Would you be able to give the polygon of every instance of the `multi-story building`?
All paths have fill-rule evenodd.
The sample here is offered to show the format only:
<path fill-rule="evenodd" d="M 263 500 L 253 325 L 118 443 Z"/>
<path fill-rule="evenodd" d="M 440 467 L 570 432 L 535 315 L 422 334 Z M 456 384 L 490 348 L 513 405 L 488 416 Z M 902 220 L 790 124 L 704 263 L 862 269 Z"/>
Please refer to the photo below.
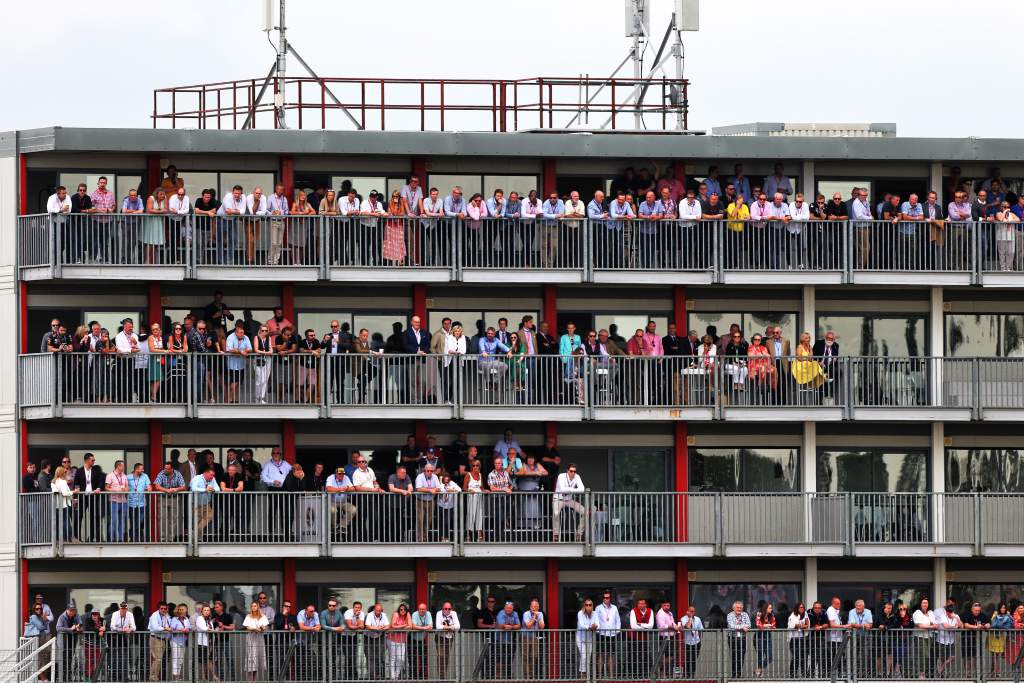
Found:
<path fill-rule="evenodd" d="M 423 187 L 491 198 L 496 189 L 548 196 L 611 190 L 626 168 L 655 164 L 689 185 L 717 165 L 724 182 L 739 163 L 755 187 L 780 164 L 794 191 L 849 200 L 851 187 L 865 188 L 873 212 L 885 193 L 936 195 L 943 213 L 960 181 L 979 191 L 998 166 L 1010 193 L 1024 189 L 1021 140 L 632 134 L 143 130 L 54 128 L 0 134 L 0 230 L 5 320 L 14 321 L 3 345 L 3 517 L 0 595 L 11 610 L 2 622 L 3 643 L 12 642 L 35 592 L 52 606 L 127 603 L 148 613 L 160 598 L 185 603 L 222 594 L 243 611 L 258 591 L 322 605 L 329 594 L 370 603 L 427 602 L 435 610 L 448 597 L 462 610 L 489 594 L 541 598 L 551 627 L 573 628 L 583 598 L 609 587 L 624 606 L 641 597 L 709 609 L 770 598 L 783 608 L 837 595 L 844 601 L 979 600 L 985 605 L 1020 599 L 1024 580 L 1015 559 L 1023 549 L 1021 440 L 1024 243 L 1015 228 L 982 221 L 932 223 L 824 221 L 803 224 L 683 222 L 405 220 L 320 216 L 289 218 L 280 254 L 274 255 L 275 220 L 220 217 L 47 216 L 47 200 L 57 186 L 94 188 L 104 174 L 119 206 L 130 188 L 147 198 L 173 163 L 193 202 L 209 187 L 223 200 L 234 186 L 273 188 L 380 190 L 384 203 L 415 174 Z M 235 509 L 213 506 L 214 526 L 198 530 L 206 502 L 161 509 L 155 495 L 144 497 L 140 536 L 111 532 L 108 501 L 74 506 L 67 530 L 50 496 L 16 493 L 26 465 L 93 453 L 105 473 L 120 459 L 155 476 L 165 460 L 208 448 L 224 466 L 229 448 L 251 448 L 261 464 L 280 446 L 285 461 L 335 470 L 361 451 L 379 473 L 392 471 L 409 434 L 422 449 L 429 434 L 446 450 L 464 432 L 486 461 L 506 430 L 532 455 L 554 439 L 563 471 L 574 462 L 587 490 L 552 529 L 550 492 L 490 504 L 477 538 L 468 501 L 458 500 L 447 528 L 414 529 L 418 508 L 375 493 L 356 496 L 357 518 L 342 534 L 328 498 L 316 495 L 281 506 L 278 492 L 253 495 Z M 323 339 L 333 319 L 386 339 L 418 316 L 429 339 L 447 316 L 475 329 L 530 316 L 559 338 L 571 322 L 582 335 L 614 326 L 623 338 L 653 321 L 657 335 L 739 327 L 744 339 L 780 327 L 784 357 L 734 371 L 726 357 L 602 358 L 553 355 L 521 359 L 350 354 L 274 364 L 264 404 L 257 359 L 190 356 L 129 362 L 39 352 L 54 317 L 74 328 L 95 319 L 114 336 L 128 317 L 138 330 L 206 308 L 218 289 L 237 320 L 266 321 L 280 305 L 284 317 Z M 842 353 L 812 362 L 793 357 L 803 332 L 816 341 L 834 331 Z M 297 516 L 307 524 L 294 534 L 274 525 Z M 212 231 L 234 232 L 225 255 Z M 233 376 L 241 385 L 236 403 L 228 393 Z"/>

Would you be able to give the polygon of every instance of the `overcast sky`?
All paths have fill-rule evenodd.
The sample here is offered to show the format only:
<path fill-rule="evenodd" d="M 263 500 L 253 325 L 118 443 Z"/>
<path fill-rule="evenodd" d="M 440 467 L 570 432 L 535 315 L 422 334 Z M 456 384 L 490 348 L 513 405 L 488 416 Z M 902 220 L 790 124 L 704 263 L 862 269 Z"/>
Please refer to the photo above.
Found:
<path fill-rule="evenodd" d="M 949 0 L 860 0 L 852 4 L 833 0 L 701 0 L 700 32 L 685 34 L 687 76 L 690 80 L 691 128 L 711 130 L 712 126 L 757 121 L 820 122 L 895 122 L 901 136 L 1024 137 L 1024 99 L 1018 82 L 1024 69 L 1018 33 L 1024 22 L 1024 1 L 998 0 L 978 6 Z M 6 106 L 0 108 L 0 130 L 56 125 L 149 127 L 154 87 L 264 76 L 274 56 L 261 27 L 261 0 L 177 0 L 171 4 L 118 0 L 90 3 L 50 0 L 44 9 L 27 1 L 13 5 L 14 23 L 7 22 L 10 47 L 4 59 Z M 627 53 L 629 42 L 624 36 L 624 0 L 373 0 L 288 0 L 289 38 L 312 66 L 325 76 L 516 78 L 530 76 L 607 75 Z M 651 0 L 654 9 L 651 32 L 660 38 L 671 12 L 672 0 Z"/>

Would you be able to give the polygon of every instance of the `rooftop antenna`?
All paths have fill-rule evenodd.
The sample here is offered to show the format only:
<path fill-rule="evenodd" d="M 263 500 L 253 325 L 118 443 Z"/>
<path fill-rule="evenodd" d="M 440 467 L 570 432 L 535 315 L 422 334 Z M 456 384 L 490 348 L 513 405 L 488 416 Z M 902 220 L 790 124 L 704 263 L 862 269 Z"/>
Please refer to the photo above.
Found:
<path fill-rule="evenodd" d="M 361 131 L 362 126 L 341 102 L 322 78 L 318 76 L 287 39 L 286 30 L 286 0 L 263 0 L 263 18 L 261 30 L 267 34 L 267 39 L 275 50 L 275 59 L 243 124 L 243 129 L 252 128 L 258 107 L 272 82 L 275 86 L 274 105 L 275 127 L 282 129 L 287 128 L 284 90 L 286 82 L 286 57 L 289 52 L 312 78 L 316 79 L 324 90 L 325 94 L 336 104 L 355 127 Z M 270 32 L 276 30 L 278 34 L 276 46 L 270 38 Z M 277 26 L 274 19 L 275 4 L 278 14 Z"/>
<path fill-rule="evenodd" d="M 674 0 L 673 14 L 661 43 L 655 54 L 652 66 L 644 73 L 644 55 L 650 43 L 650 10 L 651 0 L 625 0 L 625 36 L 633 40 L 629 53 L 601 85 L 581 103 L 580 111 L 565 126 L 570 127 L 579 119 L 587 120 L 589 106 L 629 62 L 633 62 L 633 78 L 636 86 L 623 104 L 633 103 L 634 125 L 637 130 L 645 128 L 642 112 L 642 105 L 654 74 L 659 70 L 667 76 L 665 65 L 669 59 L 675 59 L 675 79 L 680 82 L 683 78 L 685 53 L 682 38 L 682 31 L 697 31 L 699 27 L 699 0 Z M 676 128 L 681 131 L 685 129 L 682 93 L 674 85 L 667 97 L 676 111 Z M 599 128 L 604 129 L 611 124 L 612 115 Z M 671 39 L 671 50 L 664 54 Z"/>

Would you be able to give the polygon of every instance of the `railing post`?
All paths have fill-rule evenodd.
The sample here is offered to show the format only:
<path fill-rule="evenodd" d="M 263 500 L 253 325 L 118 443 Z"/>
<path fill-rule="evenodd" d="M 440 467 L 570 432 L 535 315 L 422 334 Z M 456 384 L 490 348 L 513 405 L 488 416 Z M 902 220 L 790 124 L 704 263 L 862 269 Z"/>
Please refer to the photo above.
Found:
<path fill-rule="evenodd" d="M 970 360 L 971 366 L 971 377 L 970 381 L 971 387 L 971 395 L 972 417 L 975 420 L 980 420 L 983 415 L 982 396 L 980 382 L 980 366 L 981 360 L 975 357 Z"/>
<path fill-rule="evenodd" d="M 843 264 L 843 274 L 842 279 L 843 283 L 853 283 L 853 236 L 854 232 L 853 221 L 847 220 L 844 225 L 841 249 Z"/>
<path fill-rule="evenodd" d="M 62 361 L 64 354 L 54 353 L 50 355 L 56 365 L 56 370 L 54 374 L 56 378 L 55 394 L 54 417 L 63 417 L 63 406 L 64 380 L 63 376 L 64 364 Z"/>
<path fill-rule="evenodd" d="M 51 272 L 56 279 L 62 277 L 62 262 L 61 258 L 62 250 L 61 233 L 60 224 L 50 218 L 48 221 L 50 226 L 48 241 L 50 248 Z"/>
<path fill-rule="evenodd" d="M 841 374 L 843 385 L 840 389 L 844 397 L 845 410 L 844 411 L 844 419 L 849 420 L 854 420 L 855 404 L 854 399 L 855 395 L 854 388 L 856 367 L 857 363 L 856 359 L 849 357 L 841 358 L 842 367 L 846 370 Z"/>
<path fill-rule="evenodd" d="M 53 513 L 51 516 L 51 546 L 53 557 L 61 557 L 63 554 L 63 536 L 64 532 L 62 500 L 61 494 L 56 493 L 52 493 L 50 498 L 51 502 L 51 509 Z"/>
<path fill-rule="evenodd" d="M 971 238 L 970 243 L 972 252 L 971 257 L 972 270 L 971 273 L 971 280 L 972 284 L 976 284 L 981 281 L 981 277 L 980 273 L 983 267 L 980 256 L 981 232 L 982 223 L 971 222 Z"/>
<path fill-rule="evenodd" d="M 323 557 L 331 557 L 332 549 L 332 528 L 331 505 L 331 496 L 334 494 L 322 493 L 319 495 L 320 501 L 320 533 L 322 534 L 321 543 L 321 553 Z"/>
<path fill-rule="evenodd" d="M 329 254 L 334 253 L 332 249 L 333 245 L 332 243 L 333 237 L 327 229 L 327 222 L 324 216 L 316 216 L 317 226 L 316 231 L 319 239 L 318 243 L 319 247 L 319 275 L 320 279 L 329 280 L 329 265 L 330 263 Z"/>
<path fill-rule="evenodd" d="M 195 531 L 195 521 L 193 501 L 191 492 L 182 492 L 186 508 L 186 520 L 187 528 L 184 530 L 187 541 L 186 546 L 186 554 L 190 556 L 198 555 L 198 548 L 199 540 Z"/>
<path fill-rule="evenodd" d="M 463 546 L 465 538 L 465 533 L 464 496 L 456 494 L 455 500 L 454 513 L 452 548 L 452 555 L 458 557 L 462 556 L 464 552 Z"/>
<path fill-rule="evenodd" d="M 587 488 L 584 494 L 585 528 L 584 545 L 584 556 L 593 556 L 593 526 L 594 522 L 593 493 L 591 489 Z"/>
<path fill-rule="evenodd" d="M 462 221 L 457 218 L 447 218 L 451 226 L 451 238 L 450 242 L 451 252 L 450 254 L 455 281 L 462 281 L 464 265 L 461 257 L 464 252 L 463 245 L 464 233 L 463 229 L 464 225 Z"/>
<path fill-rule="evenodd" d="M 852 492 L 844 492 L 845 499 L 846 521 L 847 551 L 847 555 L 851 557 L 855 555 L 855 548 L 856 542 L 855 531 L 854 500 Z"/>
<path fill-rule="evenodd" d="M 974 554 L 979 557 L 984 555 L 985 548 L 983 516 L 982 515 L 983 511 L 982 498 L 980 493 L 973 493 L 974 522 L 974 531 L 975 543 Z"/>
<path fill-rule="evenodd" d="M 195 364 L 192 361 L 193 357 L 190 353 L 180 356 L 186 364 L 186 415 L 194 418 L 197 414 L 197 398 L 194 391 L 196 376 Z M 205 381 L 203 386 L 205 389 Z"/>
<path fill-rule="evenodd" d="M 725 556 L 724 550 L 723 515 L 723 495 L 721 491 L 716 491 L 714 497 L 714 538 L 715 554 L 719 556 Z"/>
<path fill-rule="evenodd" d="M 464 414 L 464 399 L 463 395 L 464 389 L 464 356 L 460 354 L 455 356 L 452 376 L 454 384 L 452 388 L 452 398 L 453 402 L 452 411 L 454 419 L 461 419 Z"/>
<path fill-rule="evenodd" d="M 726 225 L 725 221 L 714 221 L 715 226 L 712 237 L 712 258 L 711 269 L 712 267 L 711 279 L 712 283 L 721 283 L 724 279 L 724 257 L 722 245 L 723 235 L 723 231 Z"/>
<path fill-rule="evenodd" d="M 319 404 L 320 418 L 327 418 L 329 414 L 329 397 L 332 387 L 327 381 L 332 378 L 329 360 L 331 355 L 317 356 L 317 372 L 320 389 Z"/>

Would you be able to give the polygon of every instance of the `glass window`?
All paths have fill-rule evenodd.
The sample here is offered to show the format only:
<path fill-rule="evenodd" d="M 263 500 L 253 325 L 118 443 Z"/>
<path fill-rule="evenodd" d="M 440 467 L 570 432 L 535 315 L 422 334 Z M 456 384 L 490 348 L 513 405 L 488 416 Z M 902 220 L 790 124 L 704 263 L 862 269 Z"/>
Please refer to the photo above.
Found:
<path fill-rule="evenodd" d="M 961 448 L 947 448 L 946 453 L 946 492 L 964 492 L 1024 493 L 1024 452 L 1018 449 L 984 448 L 967 449 Z"/>
<path fill-rule="evenodd" d="M 379 193 L 387 193 L 387 178 L 384 176 L 332 176 L 330 189 L 334 189 L 339 193 L 343 195 L 347 193 L 350 186 L 356 189 L 358 196 L 362 199 L 366 199 L 370 191 L 375 190 Z"/>
<path fill-rule="evenodd" d="M 634 334 L 636 329 L 646 329 L 647 321 L 654 320 L 658 334 L 663 335 L 667 333 L 668 317 L 664 315 L 642 315 L 618 313 L 610 314 L 595 314 L 594 319 L 594 326 L 596 330 L 605 329 L 610 331 L 612 324 L 617 326 L 616 333 L 627 340 Z M 578 330 L 579 334 L 586 330 Z"/>
<path fill-rule="evenodd" d="M 618 607 L 623 628 L 629 629 L 629 611 L 643 598 L 653 610 L 657 611 L 663 601 L 668 601 L 674 605 L 675 601 L 674 588 L 671 584 L 651 584 L 638 586 L 631 582 L 628 587 L 617 585 L 571 585 L 562 587 L 562 623 L 568 627 L 576 624 L 577 615 L 586 599 L 590 599 L 596 606 L 602 602 L 602 596 L 606 590 L 611 592 L 613 604 Z"/>
<path fill-rule="evenodd" d="M 385 339 L 393 333 L 395 324 L 400 322 L 402 331 L 407 327 L 409 315 L 405 313 L 395 313 L 393 314 L 353 314 L 352 323 L 354 334 L 357 334 L 360 329 L 366 328 L 372 336 L 379 334 Z"/>
<path fill-rule="evenodd" d="M 612 473 L 612 484 L 609 490 L 619 492 L 663 492 L 668 490 L 667 472 L 669 451 L 661 449 L 613 449 L 611 453 Z"/>
<path fill-rule="evenodd" d="M 769 325 L 782 327 L 782 337 L 794 343 L 798 340 L 798 315 L 794 313 L 751 313 L 729 312 L 724 313 L 708 312 L 690 313 L 688 320 L 688 327 L 697 331 L 701 338 L 706 333 L 709 326 L 714 326 L 716 335 L 720 336 L 727 333 L 732 324 L 739 324 L 746 340 L 756 332 L 763 334 Z"/>
<path fill-rule="evenodd" d="M 800 490 L 799 462 L 799 448 L 699 448 L 689 448 L 689 487 L 691 491 L 754 492 L 796 492 Z"/>
<path fill-rule="evenodd" d="M 428 179 L 428 187 L 436 187 L 439 191 L 439 196 L 443 198 L 448 196 L 455 185 L 461 186 L 464 199 L 468 200 L 474 193 L 483 193 L 482 184 L 482 177 L 478 175 L 448 174 L 429 174 Z"/>
<path fill-rule="evenodd" d="M 477 610 L 484 608 L 487 596 L 496 598 L 495 610 L 501 609 L 507 599 L 511 599 L 520 614 L 529 607 L 530 599 L 540 598 L 542 611 L 546 613 L 549 608 L 544 603 L 543 585 L 539 583 L 488 583 L 446 584 L 436 583 L 430 585 L 429 603 L 435 611 L 446 601 L 451 601 L 454 610 L 459 612 L 462 629 L 476 629 L 474 616 Z"/>
<path fill-rule="evenodd" d="M 141 449 L 137 450 L 109 449 L 68 449 L 68 455 L 73 466 L 78 467 L 84 462 L 84 455 L 88 452 L 95 456 L 95 463 L 105 474 L 113 471 L 115 461 L 120 460 L 125 460 L 129 469 L 135 462 L 145 462 L 144 453 Z"/>
<path fill-rule="evenodd" d="M 833 596 L 839 597 L 842 602 L 842 612 L 847 613 L 855 607 L 855 602 L 860 599 L 864 600 L 866 608 L 872 610 L 876 623 L 880 621 L 878 617 L 882 612 L 883 605 L 888 603 L 896 606 L 904 604 L 916 609 L 922 598 L 929 597 L 932 591 L 931 586 L 923 584 L 853 583 L 820 583 L 818 587 L 818 595 L 825 606 Z M 812 607 L 807 606 L 809 612 Z"/>
<path fill-rule="evenodd" d="M 956 600 L 958 605 L 966 606 L 978 601 L 982 606 L 983 612 L 990 615 L 996 611 L 1001 603 L 1006 603 L 1011 614 L 1017 606 L 1024 603 L 1024 584 L 1018 583 L 1003 584 L 987 583 L 950 583 L 948 589 L 949 595 Z"/>
<path fill-rule="evenodd" d="M 496 189 L 503 189 L 506 199 L 512 190 L 518 192 L 521 198 L 527 196 L 530 190 L 536 190 L 540 191 L 537 175 L 485 175 L 483 182 L 483 193 L 485 197 L 491 197 Z"/>
<path fill-rule="evenodd" d="M 140 329 L 148 329 L 148 325 L 143 325 L 143 315 L 138 311 L 85 311 L 83 316 L 84 324 L 95 320 L 100 323 L 101 327 L 105 328 L 109 331 L 112 339 L 121 329 L 121 321 L 127 318 L 132 318 L 135 324 L 135 330 L 137 334 Z M 69 327 L 69 332 L 74 333 L 73 329 Z"/>
<path fill-rule="evenodd" d="M 928 485 L 928 452 L 923 450 L 894 451 L 883 449 L 865 449 L 861 450 L 823 450 L 819 452 L 817 463 L 817 491 L 822 492 L 874 492 L 887 493 L 926 492 Z"/>
<path fill-rule="evenodd" d="M 59 178 L 59 183 L 67 188 L 70 195 L 77 190 L 77 185 L 82 182 L 86 184 L 88 193 L 92 193 L 96 188 L 99 177 L 104 175 L 108 180 L 108 188 L 114 193 L 117 203 L 117 208 L 120 209 L 120 204 L 130 189 L 139 189 L 143 178 L 139 175 L 118 175 L 114 173 L 60 173 Z"/>
<path fill-rule="evenodd" d="M 952 357 L 1015 357 L 1024 356 L 1024 316 L 1018 315 L 984 314 L 946 314 L 945 319 L 945 333 L 946 355 Z"/>
<path fill-rule="evenodd" d="M 865 188 L 868 193 L 869 201 L 873 198 L 872 189 L 872 182 L 868 180 L 858 180 L 849 179 L 845 180 L 821 180 L 817 181 L 817 192 L 824 195 L 827 200 L 831 200 L 835 192 L 839 192 L 845 202 L 851 198 L 851 190 L 854 186 Z"/>
<path fill-rule="evenodd" d="M 364 613 L 371 612 L 375 603 L 381 603 L 383 612 L 388 615 L 389 620 L 400 604 L 407 604 L 412 612 L 417 608 L 412 603 L 411 587 L 407 585 L 385 586 L 340 586 L 329 584 L 307 584 L 297 586 L 298 610 L 311 602 L 317 605 L 319 612 L 326 608 L 327 600 L 333 597 L 337 599 L 340 611 L 350 608 L 356 600 L 362 603 Z"/>
<path fill-rule="evenodd" d="M 352 313 L 314 312 L 298 312 L 296 315 L 296 325 L 302 335 L 306 329 L 313 328 L 319 338 L 330 332 L 330 322 L 337 319 L 341 325 L 348 324 L 350 334 L 352 331 Z"/>
<path fill-rule="evenodd" d="M 428 312 L 427 329 L 431 331 L 435 331 L 441 328 L 441 322 L 446 317 L 451 318 L 453 322 L 461 322 L 465 332 L 475 333 L 476 327 L 476 321 L 483 319 L 483 315 L 481 311 L 454 311 L 432 310 Z"/>
<path fill-rule="evenodd" d="M 203 189 L 213 188 L 216 192 L 219 185 L 219 174 L 215 172 L 188 172 L 186 173 L 179 173 L 179 177 L 183 180 L 187 195 L 194 202 L 201 198 Z M 218 193 L 216 199 L 221 199 L 222 195 Z M 267 190 L 268 194 L 273 190 Z"/>
<path fill-rule="evenodd" d="M 705 629 L 726 629 L 725 615 L 732 609 L 733 602 L 739 601 L 743 603 L 745 611 L 753 615 L 761 601 L 770 602 L 773 606 L 779 621 L 784 622 L 799 600 L 800 584 L 795 583 L 769 584 L 754 584 L 740 583 L 732 584 L 690 583 L 690 601 L 704 621 Z"/>
<path fill-rule="evenodd" d="M 491 327 L 498 328 L 498 319 L 504 317 L 508 321 L 507 330 L 517 330 L 523 317 L 530 314 L 536 322 L 538 315 L 536 311 L 485 311 L 483 314 L 485 323 L 485 327 Z"/>
<path fill-rule="evenodd" d="M 220 193 L 217 198 L 222 198 L 231 192 L 234 185 L 242 186 L 244 195 L 252 194 L 253 189 L 258 186 L 262 188 L 264 195 L 270 195 L 273 191 L 275 177 L 273 173 L 231 172 L 220 173 Z"/>
<path fill-rule="evenodd" d="M 183 463 L 187 458 L 187 453 L 190 448 L 195 448 L 198 454 L 208 449 L 214 453 L 215 462 L 224 466 L 227 462 L 227 450 L 233 447 L 237 450 L 244 448 L 249 448 L 253 450 L 253 460 L 258 463 L 264 463 L 270 459 L 273 445 L 263 446 L 231 446 L 203 445 L 194 445 L 183 447 L 164 447 L 164 459 L 177 463 Z"/>
<path fill-rule="evenodd" d="M 168 603 L 188 605 L 190 615 L 196 602 L 210 603 L 218 599 L 224 601 L 226 610 L 233 614 L 243 615 L 248 613 L 251 604 L 261 592 L 266 592 L 268 599 L 268 604 L 278 610 L 277 584 L 255 585 L 223 584 L 199 584 L 195 585 L 169 584 L 165 586 L 165 598 Z"/>
<path fill-rule="evenodd" d="M 79 615 L 84 619 L 88 618 L 92 609 L 97 609 L 105 618 L 117 610 L 122 601 L 127 602 L 131 611 L 137 608 L 146 609 L 145 596 L 142 589 L 138 589 L 119 587 L 69 587 L 67 603 L 74 603 L 78 608 Z M 66 605 L 51 604 L 51 609 L 57 617 Z M 144 630 L 146 626 L 136 623 L 138 630 Z"/>
<path fill-rule="evenodd" d="M 926 319 L 924 315 L 891 316 L 822 315 L 818 317 L 818 338 L 822 338 L 827 331 L 834 331 L 846 355 L 852 356 L 887 357 L 919 357 L 928 355 Z"/>

